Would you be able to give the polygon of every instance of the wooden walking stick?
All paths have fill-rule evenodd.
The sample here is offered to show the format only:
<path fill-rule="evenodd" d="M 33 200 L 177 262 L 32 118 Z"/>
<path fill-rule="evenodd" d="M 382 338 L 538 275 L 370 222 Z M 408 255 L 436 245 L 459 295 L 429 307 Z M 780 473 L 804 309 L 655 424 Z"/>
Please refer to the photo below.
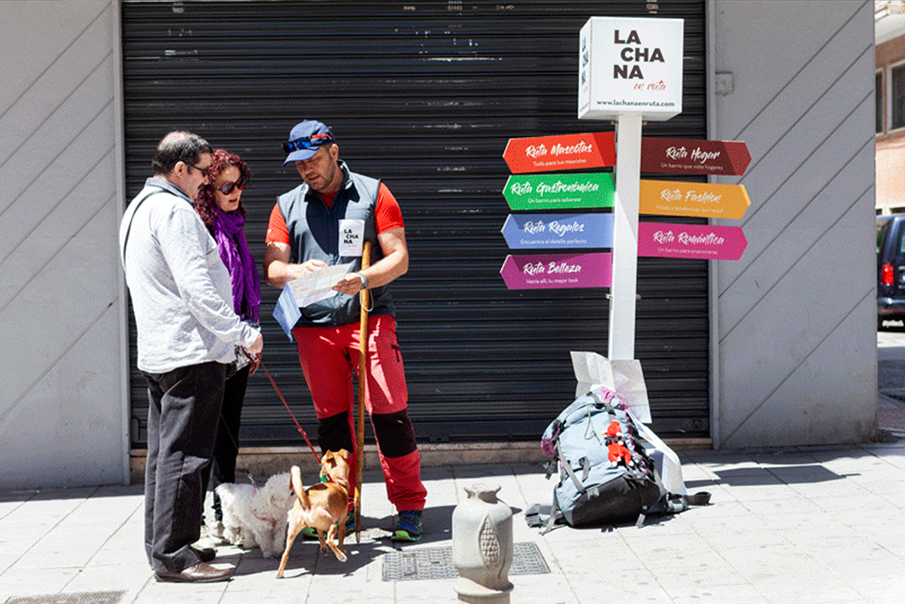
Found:
<path fill-rule="evenodd" d="M 357 440 L 356 470 L 354 496 L 355 541 L 360 544 L 361 510 L 361 493 L 364 459 L 364 433 L 365 399 L 367 388 L 368 315 L 369 297 L 367 289 L 363 289 L 360 293 L 360 334 L 358 383 Z M 370 242 L 365 240 L 362 257 L 361 270 L 367 269 L 370 264 Z"/>

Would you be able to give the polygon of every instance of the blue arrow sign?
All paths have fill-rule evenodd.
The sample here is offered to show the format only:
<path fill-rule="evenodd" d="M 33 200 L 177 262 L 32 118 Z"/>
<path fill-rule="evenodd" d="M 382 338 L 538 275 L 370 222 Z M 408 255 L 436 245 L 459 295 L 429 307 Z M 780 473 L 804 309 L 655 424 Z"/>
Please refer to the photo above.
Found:
<path fill-rule="evenodd" d="M 613 214 L 603 213 L 589 213 L 585 214 L 531 214 L 509 215 L 501 231 L 510 249 L 545 249 L 552 248 L 561 249 L 584 248 L 611 248 L 613 235 Z"/>

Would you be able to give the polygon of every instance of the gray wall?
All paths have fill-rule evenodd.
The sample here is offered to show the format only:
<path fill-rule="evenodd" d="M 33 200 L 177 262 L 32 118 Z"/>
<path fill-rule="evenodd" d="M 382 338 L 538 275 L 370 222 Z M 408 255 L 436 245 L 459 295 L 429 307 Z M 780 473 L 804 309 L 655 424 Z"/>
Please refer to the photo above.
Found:
<path fill-rule="evenodd" d="M 718 180 L 744 184 L 753 203 L 741 223 L 749 244 L 740 261 L 715 263 L 714 288 L 717 377 L 713 405 L 715 445 L 723 447 L 831 443 L 866 440 L 876 428 L 877 382 L 875 294 L 874 161 L 874 69 L 873 2 L 713 2 L 713 65 L 716 72 L 731 73 L 735 82 L 731 95 L 714 94 L 711 104 L 711 138 L 745 140 L 753 157 L 744 177 Z"/>
<path fill-rule="evenodd" d="M 0 384 L 0 488 L 121 483 L 128 477 L 124 387 L 121 271 L 117 261 L 115 240 L 121 207 L 117 193 L 118 105 L 114 98 L 118 46 L 117 5 L 108 0 L 86 0 L 75 2 L 0 2 L 0 166 L 0 233 L 0 331 L 3 343 L 0 362 L 5 375 Z"/>
<path fill-rule="evenodd" d="M 740 261 L 713 263 L 714 443 L 721 447 L 841 442 L 868 439 L 876 426 L 876 365 L 873 251 L 873 15 L 871 2 L 712 2 L 711 69 L 734 74 L 735 91 L 711 98 L 711 138 L 746 140 L 754 160 L 746 176 L 722 181 L 745 183 L 753 203 L 742 222 L 750 246 Z M 118 6 L 115 0 L 51 1 L 0 1 L 0 183 L 0 230 L 0 329 L 4 344 L 0 362 L 6 374 L 0 385 L 0 489 L 123 482 L 128 479 L 128 445 L 124 289 L 116 249 L 116 229 L 123 207 L 118 47 Z"/>

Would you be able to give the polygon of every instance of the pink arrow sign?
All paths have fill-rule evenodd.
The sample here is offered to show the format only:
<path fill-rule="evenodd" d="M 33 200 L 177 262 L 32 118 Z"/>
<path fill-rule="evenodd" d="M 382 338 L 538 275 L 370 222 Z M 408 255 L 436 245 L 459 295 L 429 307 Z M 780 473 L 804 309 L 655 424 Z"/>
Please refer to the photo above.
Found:
<path fill-rule="evenodd" d="M 652 173 L 669 173 L 711 175 L 743 175 L 752 159 L 745 143 L 740 141 L 716 141 L 680 139 L 642 138 L 641 149 L 641 171 Z"/>
<path fill-rule="evenodd" d="M 638 256 L 647 257 L 685 258 L 694 259 L 738 260 L 748 245 L 741 227 L 727 226 L 650 223 L 641 222 L 639 226 Z"/>
<path fill-rule="evenodd" d="M 524 138 L 514 138 L 509 140 L 503 156 L 512 173 L 542 172 L 562 170 L 572 170 L 614 166 L 616 161 L 614 132 L 600 132 Z"/>
<path fill-rule="evenodd" d="M 590 253 L 588 254 L 564 254 L 507 256 L 500 272 L 509 289 L 537 289 L 610 287 L 612 280 L 612 259 L 610 253 Z"/>

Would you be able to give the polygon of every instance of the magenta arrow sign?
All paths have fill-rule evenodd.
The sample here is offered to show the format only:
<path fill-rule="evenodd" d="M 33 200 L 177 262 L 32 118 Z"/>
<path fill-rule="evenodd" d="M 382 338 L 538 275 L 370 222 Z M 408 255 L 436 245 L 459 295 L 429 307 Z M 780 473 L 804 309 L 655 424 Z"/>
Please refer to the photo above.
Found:
<path fill-rule="evenodd" d="M 591 253 L 587 254 L 508 255 L 500 272 L 509 289 L 537 289 L 610 287 L 612 280 L 612 259 L 610 253 Z"/>
<path fill-rule="evenodd" d="M 641 222 L 639 226 L 638 256 L 655 257 L 723 260 L 738 260 L 748 245 L 741 227 L 727 226 L 650 223 Z"/>

